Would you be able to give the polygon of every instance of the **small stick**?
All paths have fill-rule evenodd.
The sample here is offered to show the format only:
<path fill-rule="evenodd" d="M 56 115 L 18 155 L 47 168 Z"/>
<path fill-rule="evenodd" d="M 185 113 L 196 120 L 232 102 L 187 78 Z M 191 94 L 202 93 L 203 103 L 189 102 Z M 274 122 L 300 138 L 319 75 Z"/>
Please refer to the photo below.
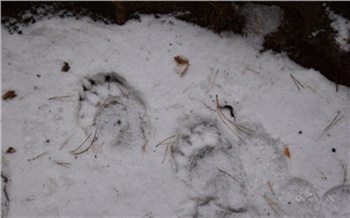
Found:
<path fill-rule="evenodd" d="M 169 144 L 168 146 L 167 144 L 164 158 L 163 160 L 162 163 L 163 164 L 167 156 Z"/>
<path fill-rule="evenodd" d="M 45 152 L 44 152 L 41 154 L 33 158 L 27 160 L 29 161 L 33 161 L 43 156 L 48 154 L 50 152 L 47 151 Z"/>
<path fill-rule="evenodd" d="M 90 145 L 84 150 L 80 152 L 74 153 L 72 154 L 76 155 L 79 155 L 89 150 L 90 148 L 94 143 L 96 139 L 96 136 L 97 130 L 96 128 L 95 133 L 93 139 Z"/>
<path fill-rule="evenodd" d="M 228 173 L 220 169 L 218 169 L 219 171 L 220 172 L 225 174 L 233 179 L 237 182 L 239 183 L 239 181 L 231 175 Z"/>
<path fill-rule="evenodd" d="M 175 135 L 173 135 L 165 139 L 158 143 L 155 147 L 157 147 L 162 144 L 168 140 L 173 138 L 177 136 Z"/>
<path fill-rule="evenodd" d="M 76 151 L 88 140 L 92 133 L 90 133 L 88 137 L 83 141 L 84 142 L 80 144 L 82 145 L 80 145 L 75 149 L 72 151 L 70 151 L 70 153 L 74 153 Z"/>

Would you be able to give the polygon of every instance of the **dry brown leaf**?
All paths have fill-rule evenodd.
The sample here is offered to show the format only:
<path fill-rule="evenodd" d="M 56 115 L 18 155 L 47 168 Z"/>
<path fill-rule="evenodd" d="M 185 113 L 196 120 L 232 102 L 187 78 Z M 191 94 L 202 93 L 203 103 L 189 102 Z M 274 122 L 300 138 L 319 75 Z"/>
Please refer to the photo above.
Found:
<path fill-rule="evenodd" d="M 17 96 L 14 90 L 9 90 L 11 91 L 8 91 L 2 96 L 3 100 L 6 100 L 15 98 Z"/>

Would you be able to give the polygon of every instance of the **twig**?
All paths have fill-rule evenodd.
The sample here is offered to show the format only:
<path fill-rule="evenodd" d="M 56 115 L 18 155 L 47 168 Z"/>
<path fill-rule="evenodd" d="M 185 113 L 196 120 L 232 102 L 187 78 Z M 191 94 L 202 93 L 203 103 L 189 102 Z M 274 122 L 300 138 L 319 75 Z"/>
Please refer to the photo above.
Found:
<path fill-rule="evenodd" d="M 48 154 L 49 152 L 50 151 L 45 151 L 47 152 L 44 152 L 41 154 L 33 158 L 26 160 L 29 161 L 33 161 L 43 156 Z"/>
<path fill-rule="evenodd" d="M 175 135 L 173 135 L 165 139 L 158 143 L 155 147 L 157 147 L 162 144 L 168 140 L 173 138 L 177 136 Z"/>
<path fill-rule="evenodd" d="M 168 146 L 167 144 L 164 158 L 163 160 L 162 163 L 163 164 L 167 156 L 169 144 Z"/>
<path fill-rule="evenodd" d="M 325 129 L 323 132 L 325 132 L 332 128 L 335 124 L 343 118 L 343 116 L 342 116 L 338 118 L 338 117 L 340 114 L 340 113 L 339 111 L 332 121 Z"/>
<path fill-rule="evenodd" d="M 93 139 L 91 142 L 91 144 L 84 150 L 80 152 L 72 153 L 75 155 L 79 155 L 89 150 L 90 148 L 94 143 L 96 139 L 96 136 L 97 130 L 96 128 L 95 133 Z"/>
<path fill-rule="evenodd" d="M 293 80 L 299 91 L 301 90 L 299 86 L 299 84 L 302 88 L 306 88 L 302 85 L 303 84 L 298 81 L 300 80 L 297 80 L 291 73 L 290 75 Z"/>
<path fill-rule="evenodd" d="M 240 183 L 238 180 L 228 173 L 220 169 L 219 170 L 218 168 L 219 172 L 223 173 L 231 178 L 237 182 Z"/>
<path fill-rule="evenodd" d="M 70 151 L 70 153 L 74 153 L 76 151 L 88 140 L 92 133 L 90 133 L 88 137 L 83 141 L 84 142 L 80 144 L 77 148 L 72 151 Z"/>

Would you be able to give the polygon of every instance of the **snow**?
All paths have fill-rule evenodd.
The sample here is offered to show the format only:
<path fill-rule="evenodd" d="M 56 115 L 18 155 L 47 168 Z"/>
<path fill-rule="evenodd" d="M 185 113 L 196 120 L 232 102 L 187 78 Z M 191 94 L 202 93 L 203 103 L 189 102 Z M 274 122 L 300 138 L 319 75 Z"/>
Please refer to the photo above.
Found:
<path fill-rule="evenodd" d="M 335 40 L 340 47 L 343 51 L 348 52 L 350 51 L 350 24 L 349 20 L 345 19 L 343 16 L 336 14 L 333 11 L 332 12 L 328 6 L 326 9 L 327 13 L 328 11 L 328 17 L 332 20 L 331 27 L 338 33 L 336 34 L 335 35 Z"/>
<path fill-rule="evenodd" d="M 261 31 L 246 31 L 247 37 L 231 33 L 215 34 L 208 30 L 165 16 L 158 18 L 142 15 L 140 21 L 131 20 L 122 26 L 99 24 L 86 18 L 78 20 L 71 18 L 59 19 L 53 17 L 22 28 L 23 35 L 11 34 L 2 27 L 2 93 L 14 89 L 18 97 L 2 101 L 2 173 L 9 181 L 2 180 L 2 214 L 9 217 L 26 216 L 40 216 L 189 217 L 332 217 L 349 215 L 350 188 L 346 174 L 349 163 L 350 89 L 341 85 L 337 93 L 334 84 L 313 69 L 306 69 L 294 63 L 284 54 L 277 54 L 270 51 L 259 53 L 263 35 L 276 30 L 276 19 L 282 12 L 276 8 L 256 6 L 257 15 L 275 26 L 261 25 Z M 179 76 L 175 55 L 189 59 L 189 67 L 183 76 Z M 225 104 L 234 108 L 235 124 L 228 110 L 222 109 Z M 64 61 L 70 64 L 69 72 L 60 72 Z M 242 126 L 253 131 L 239 131 L 233 124 Z M 10 154 L 5 151 L 12 146 L 17 152 Z M 222 108 L 217 108 L 216 95 Z M 4 189 L 10 198 L 7 202 Z M 290 158 L 286 154 L 286 148 L 290 153 Z"/>

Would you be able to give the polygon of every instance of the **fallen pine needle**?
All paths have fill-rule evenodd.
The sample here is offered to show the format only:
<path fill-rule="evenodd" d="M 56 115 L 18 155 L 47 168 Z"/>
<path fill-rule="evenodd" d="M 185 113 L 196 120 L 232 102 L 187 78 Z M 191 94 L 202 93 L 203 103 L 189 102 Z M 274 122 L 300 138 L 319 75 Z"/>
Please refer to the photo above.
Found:
<path fill-rule="evenodd" d="M 97 157 L 97 155 L 100 149 L 104 144 L 106 142 L 102 142 L 104 143 L 101 143 L 100 147 L 99 145 L 98 148 L 96 149 L 96 153 L 93 148 L 93 152 L 96 159 Z M 94 149 L 94 146 L 93 147 Z"/>
<path fill-rule="evenodd" d="M 272 183 L 269 181 L 268 180 L 268 184 L 267 182 L 269 189 L 274 196 L 275 194 L 275 193 L 273 189 Z"/>
<path fill-rule="evenodd" d="M 148 142 L 147 140 L 143 146 L 142 145 L 142 149 L 143 155 L 145 153 L 147 144 L 148 144 Z"/>
<path fill-rule="evenodd" d="M 168 146 L 167 144 L 166 149 L 163 161 L 162 160 L 162 165 L 166 159 L 168 151 L 169 144 Z"/>
<path fill-rule="evenodd" d="M 239 181 L 234 177 L 228 173 L 220 169 L 218 169 L 219 171 L 220 172 L 228 176 L 234 180 L 239 183 Z"/>
<path fill-rule="evenodd" d="M 245 69 L 253 72 L 257 74 L 261 74 L 259 72 L 248 67 Z"/>
<path fill-rule="evenodd" d="M 67 138 L 62 144 L 63 145 L 61 145 L 59 150 L 62 150 L 66 145 L 70 139 L 71 139 L 74 134 L 73 134 Z"/>
<path fill-rule="evenodd" d="M 210 84 L 207 90 L 206 89 L 206 93 L 210 92 L 215 83 L 216 78 L 218 74 L 219 70 L 217 70 L 212 79 L 210 76 Z"/>
<path fill-rule="evenodd" d="M 79 155 L 89 150 L 94 143 L 96 139 L 96 136 L 97 130 L 96 128 L 95 133 L 93 139 L 91 142 L 91 144 L 84 150 L 80 152 L 72 153 L 75 155 Z"/>
<path fill-rule="evenodd" d="M 347 164 L 344 163 L 340 165 L 342 166 L 344 173 L 343 180 L 343 184 L 346 184 L 348 180 L 347 177 Z"/>
<path fill-rule="evenodd" d="M 119 89 L 122 93 L 124 97 L 128 97 L 128 95 L 123 89 L 117 81 L 116 84 Z"/>
<path fill-rule="evenodd" d="M 45 151 L 47 152 L 44 152 L 41 154 L 33 158 L 27 160 L 29 161 L 33 161 L 43 156 L 48 154 L 49 152 L 50 151 Z"/>
<path fill-rule="evenodd" d="M 198 87 L 196 86 L 199 86 L 194 83 L 193 83 L 185 89 L 182 93 L 184 93 L 193 88 Z"/>
<path fill-rule="evenodd" d="M 158 143 L 155 147 L 157 147 L 170 139 L 174 138 L 175 137 L 177 136 L 175 135 L 173 135 L 165 139 Z"/>
<path fill-rule="evenodd" d="M 90 137 L 92 133 L 90 133 L 88 137 L 83 141 L 84 142 L 80 144 L 77 148 L 72 151 L 69 152 L 72 153 L 73 153 L 79 149 Z"/>
<path fill-rule="evenodd" d="M 68 98 L 75 96 L 73 95 L 68 95 L 64 96 L 56 96 L 49 98 L 49 100 L 53 100 L 66 101 L 70 99 Z"/>
<path fill-rule="evenodd" d="M 332 121 L 325 129 L 323 132 L 325 132 L 332 128 L 335 124 L 343 118 L 343 116 L 342 116 L 338 118 L 338 117 L 340 114 L 340 113 L 339 111 Z"/>
<path fill-rule="evenodd" d="M 303 88 L 305 88 L 300 81 L 295 78 L 291 73 L 290 75 L 293 80 L 299 91 L 301 90 L 299 86 L 299 85 Z"/>
<path fill-rule="evenodd" d="M 265 195 L 263 196 L 266 201 L 273 211 L 279 216 L 279 215 L 278 211 L 282 211 L 279 205 L 271 199 L 269 198 Z"/>
<path fill-rule="evenodd" d="M 254 135 L 254 131 L 251 130 L 238 124 L 227 118 L 224 114 L 221 109 L 221 107 L 219 103 L 218 97 L 216 94 L 216 110 L 219 116 L 219 117 L 222 121 L 245 145 L 245 143 L 243 140 L 235 130 L 231 128 L 229 124 L 230 124 L 236 128 L 237 129 L 247 134 L 247 135 L 252 136 Z"/>
<path fill-rule="evenodd" d="M 72 164 L 64 162 L 52 161 L 55 163 L 58 165 L 59 165 L 66 168 L 70 168 L 70 165 Z"/>

